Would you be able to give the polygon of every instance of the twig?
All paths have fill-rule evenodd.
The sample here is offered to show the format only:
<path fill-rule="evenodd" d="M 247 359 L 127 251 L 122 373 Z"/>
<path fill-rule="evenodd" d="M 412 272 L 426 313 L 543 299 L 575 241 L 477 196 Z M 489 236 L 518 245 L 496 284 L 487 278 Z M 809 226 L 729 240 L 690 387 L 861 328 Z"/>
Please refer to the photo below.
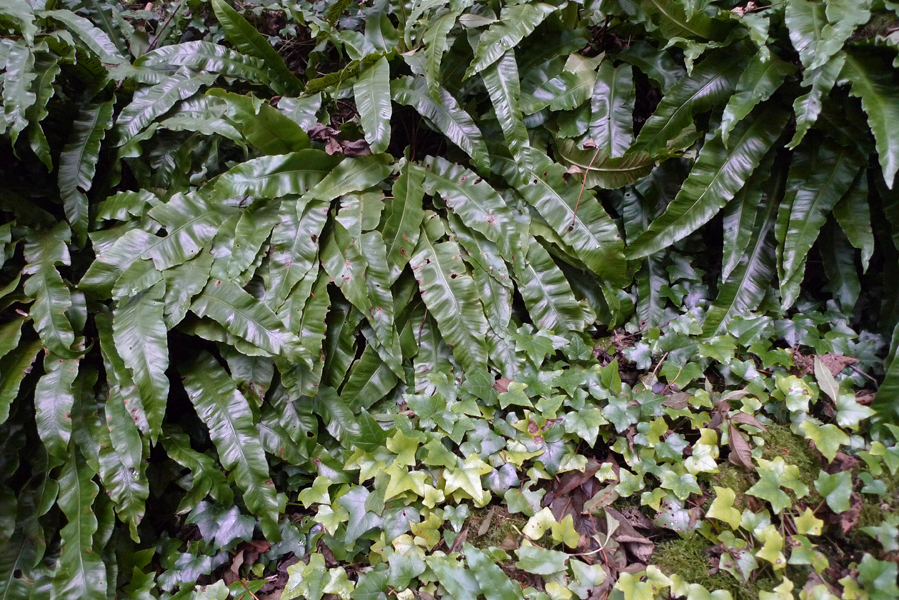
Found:
<path fill-rule="evenodd" d="M 147 52 L 153 51 L 158 43 L 161 35 L 166 29 L 174 17 L 181 9 L 183 5 L 184 0 L 181 0 L 178 5 L 178 6 L 167 18 L 150 43 L 148 47 Z"/>
<path fill-rule="evenodd" d="M 875 385 L 875 390 L 879 389 L 879 385 L 876 379 L 857 367 L 856 365 L 849 365 L 852 370 L 856 373 L 870 380 Z"/>
<path fill-rule="evenodd" d="M 417 343 L 420 347 L 421 341 L 421 337 L 423 329 L 423 327 L 428 315 L 428 309 L 426 308 L 424 316 L 421 322 L 418 334 L 418 338 Z"/>
<path fill-rule="evenodd" d="M 582 184 L 578 198 L 575 206 L 571 226 L 569 227 L 573 228 L 576 221 L 576 217 L 580 202 L 586 186 L 586 181 L 593 164 L 600 151 L 600 147 L 597 147 L 596 151 L 591 159 L 585 172 Z"/>
<path fill-rule="evenodd" d="M 245 590 L 255 599 L 253 600 L 259 600 L 259 599 L 248 587 L 243 579 L 240 580 L 240 581 Z"/>

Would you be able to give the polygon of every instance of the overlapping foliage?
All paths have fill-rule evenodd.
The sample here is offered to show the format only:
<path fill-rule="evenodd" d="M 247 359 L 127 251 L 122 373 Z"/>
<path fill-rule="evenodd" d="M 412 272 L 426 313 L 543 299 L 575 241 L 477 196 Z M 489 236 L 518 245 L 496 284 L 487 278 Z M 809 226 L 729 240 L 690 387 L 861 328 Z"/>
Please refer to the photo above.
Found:
<path fill-rule="evenodd" d="M 465 0 L 287 3 L 236 9 L 223 0 L 131 9 L 97 2 L 8 0 L 0 4 L 3 156 L 0 298 L 0 598 L 222 597 L 284 592 L 282 597 L 375 599 L 390 594 L 497 600 L 667 596 L 788 598 L 890 598 L 896 593 L 896 496 L 899 364 L 887 339 L 899 316 L 892 288 L 899 248 L 899 81 L 896 76 L 896 4 L 878 0 L 791 0 L 771 5 L 720 1 L 480 2 Z M 719 575 L 696 582 L 658 557 L 688 541 Z M 505 536 L 482 544 L 494 518 Z M 876 396 L 857 390 L 884 376 Z"/>

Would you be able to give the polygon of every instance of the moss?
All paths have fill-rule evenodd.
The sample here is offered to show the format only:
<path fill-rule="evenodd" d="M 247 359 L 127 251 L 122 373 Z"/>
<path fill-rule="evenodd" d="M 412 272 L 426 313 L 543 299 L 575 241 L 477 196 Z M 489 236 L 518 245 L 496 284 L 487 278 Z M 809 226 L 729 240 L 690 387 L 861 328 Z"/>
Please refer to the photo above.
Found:
<path fill-rule="evenodd" d="M 759 591 L 770 591 L 778 584 L 767 578 L 761 578 L 752 582 L 740 582 L 727 572 L 721 571 L 713 575 L 708 574 L 711 567 L 709 550 L 713 547 L 705 538 L 695 534 L 692 538 L 672 540 L 660 543 L 655 549 L 651 562 L 668 575 L 677 574 L 687 582 L 700 584 L 711 592 L 718 590 L 727 590 L 735 600 L 757 600 Z"/>
<path fill-rule="evenodd" d="M 719 473 L 713 476 L 712 484 L 719 487 L 728 488 L 734 491 L 736 495 L 734 506 L 740 510 L 744 507 L 743 499 L 747 490 L 754 485 L 756 478 L 754 473 L 750 473 L 744 469 L 736 466 L 729 462 L 723 462 L 719 464 Z M 708 504 L 710 505 L 715 496 L 713 491 L 708 498 Z M 708 509 L 708 505 L 704 508 Z"/>
<path fill-rule="evenodd" d="M 520 543 L 520 532 L 528 522 L 528 517 L 520 513 L 510 514 L 501 506 L 490 506 L 474 510 L 467 524 L 469 529 L 468 540 L 473 546 L 482 549 L 490 547 L 500 547 L 503 541 L 511 534 L 516 539 L 516 548 Z M 487 530 L 482 536 L 476 535 L 491 510 L 493 511 Z"/>
<path fill-rule="evenodd" d="M 824 465 L 805 439 L 793 433 L 788 426 L 774 423 L 767 425 L 768 432 L 762 432 L 761 437 L 766 441 L 762 448 L 762 459 L 772 460 L 779 456 L 783 458 L 787 463 L 798 467 L 800 471 L 800 480 L 813 490 L 813 484 Z"/>

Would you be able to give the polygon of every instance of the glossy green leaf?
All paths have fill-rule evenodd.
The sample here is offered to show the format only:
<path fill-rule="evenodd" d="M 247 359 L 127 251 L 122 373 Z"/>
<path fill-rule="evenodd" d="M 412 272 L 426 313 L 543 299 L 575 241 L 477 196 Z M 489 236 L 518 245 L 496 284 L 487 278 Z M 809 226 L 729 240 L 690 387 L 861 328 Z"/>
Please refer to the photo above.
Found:
<path fill-rule="evenodd" d="M 637 152 L 618 158 L 610 158 L 597 149 L 579 150 L 572 140 L 564 139 L 558 141 L 556 148 L 556 157 L 560 163 L 567 166 L 572 174 L 568 179 L 581 183 L 586 179 L 586 187 L 591 188 L 598 187 L 604 189 L 617 189 L 633 183 L 647 175 L 652 171 L 655 161 L 653 157 L 643 153 Z"/>
<path fill-rule="evenodd" d="M 553 163 L 543 154 L 533 151 L 535 170 L 527 176 L 528 184 L 519 190 L 524 197 L 550 225 L 559 236 L 574 249 L 578 256 L 588 268 L 605 280 L 612 282 L 619 282 L 624 276 L 623 244 L 614 223 L 596 199 L 592 191 L 583 189 L 577 182 L 565 181 L 565 169 L 560 165 Z"/>
<path fill-rule="evenodd" d="M 664 248 L 685 237 L 710 220 L 742 188 L 764 156 L 780 135 L 788 117 L 785 111 L 771 104 L 756 111 L 754 116 L 743 121 L 735 129 L 731 147 L 726 149 L 719 136 L 706 143 L 683 186 L 664 214 L 653 222 L 648 230 L 627 247 L 628 258 L 640 258 Z"/>
<path fill-rule="evenodd" d="M 867 271 L 868 264 L 874 252 L 875 242 L 872 229 L 870 209 L 868 202 L 869 194 L 866 171 L 862 171 L 850 189 L 834 207 L 833 214 L 852 246 L 861 250 L 861 260 L 863 271 Z"/>
<path fill-rule="evenodd" d="M 278 515 L 278 504 L 274 487 L 269 478 L 269 472 L 258 433 L 254 426 L 252 412 L 246 399 L 236 388 L 232 380 L 211 355 L 203 351 L 198 357 L 180 369 L 184 379 L 184 386 L 200 418 L 209 428 L 209 434 L 218 452 L 223 467 L 234 472 L 238 486 L 243 490 L 244 502 L 250 511 L 261 518 L 263 533 L 269 541 L 279 541 L 281 536 L 277 525 Z"/>
<path fill-rule="evenodd" d="M 582 331 L 585 325 L 583 308 L 576 300 L 564 275 L 558 268 L 544 248 L 533 237 L 529 243 L 524 265 L 517 273 L 518 289 L 523 298 L 534 325 L 540 329 L 562 333 L 566 331 Z"/>
<path fill-rule="evenodd" d="M 30 370 L 37 355 L 43 348 L 40 338 L 34 338 L 17 346 L 0 360 L 0 373 L 4 374 L 0 381 L 0 424 L 5 423 L 9 416 L 11 403 L 16 399 L 23 379 Z"/>
<path fill-rule="evenodd" d="M 667 92 L 653 114 L 645 123 L 632 147 L 631 152 L 639 150 L 651 154 L 658 152 L 693 122 L 693 116 L 706 111 L 728 99 L 736 88 L 743 70 L 744 54 L 735 48 L 711 54 L 696 66 L 691 74 L 683 78 Z"/>
<path fill-rule="evenodd" d="M 118 136 L 116 146 L 122 146 L 131 140 L 149 126 L 153 121 L 167 112 L 179 102 L 193 96 L 202 86 L 211 84 L 215 80 L 215 75 L 200 75 L 191 73 L 187 68 L 182 67 L 176 73 L 157 84 L 143 90 L 141 94 L 135 96 L 131 103 L 123 109 L 116 119 L 115 130 Z"/>
<path fill-rule="evenodd" d="M 467 372 L 486 361 L 487 351 L 485 339 L 487 324 L 475 284 L 460 257 L 460 250 L 456 242 L 439 242 L 445 232 L 438 218 L 431 218 L 426 223 L 417 247 L 410 263 L 421 290 L 422 299 L 437 322 L 442 336 L 453 351 L 454 356 Z"/>
<path fill-rule="evenodd" d="M 266 154 L 287 154 L 305 149 L 310 146 L 308 135 L 292 120 L 267 103 L 251 97 L 228 92 L 215 88 L 207 93 L 226 107 L 223 117 L 236 128 L 248 142 Z"/>
<path fill-rule="evenodd" d="M 99 157 L 101 143 L 112 124 L 114 100 L 106 102 L 89 105 L 83 109 L 73 123 L 71 133 L 59 159 L 58 183 L 66 214 L 77 240 L 82 244 L 86 238 L 88 222 L 88 202 L 85 193 L 92 188 L 92 182 Z"/>
<path fill-rule="evenodd" d="M 117 350 L 131 374 L 140 396 L 148 422 L 150 439 L 155 442 L 161 430 L 169 393 L 169 382 L 166 372 L 169 362 L 166 327 L 163 318 L 165 285 L 158 284 L 149 289 L 121 302 L 114 312 L 113 326 L 114 338 Z"/>
<path fill-rule="evenodd" d="M 275 314 L 263 304 L 244 290 L 238 284 L 228 281 L 211 279 L 192 303 L 190 310 L 201 317 L 209 317 L 223 326 L 229 332 L 273 356 L 281 354 L 294 354 L 299 351 L 296 338 L 287 330 Z"/>
<path fill-rule="evenodd" d="M 633 68 L 628 66 L 613 67 L 611 61 L 603 61 L 600 65 L 592 95 L 591 106 L 591 119 L 589 133 L 603 157 L 616 158 L 624 155 L 633 141 L 633 114 L 636 95 L 633 79 Z"/>
<path fill-rule="evenodd" d="M 803 86 L 811 88 L 807 93 L 797 97 L 793 102 L 793 106 L 796 117 L 796 132 L 788 145 L 791 149 L 797 147 L 811 127 L 816 122 L 821 111 L 824 97 L 829 94 L 842 70 L 847 58 L 845 53 L 839 52 L 826 63 L 818 68 L 806 71 L 803 77 Z"/>
<path fill-rule="evenodd" d="M 774 173 L 773 185 L 763 192 L 764 198 L 760 194 L 757 199 L 758 206 L 746 206 L 741 209 L 751 215 L 751 235 L 719 290 L 718 295 L 707 313 L 703 326 L 703 334 L 707 336 L 718 335 L 726 332 L 728 324 L 738 315 L 746 315 L 760 305 L 776 274 L 775 262 L 776 258 L 773 231 L 776 219 L 778 203 L 783 194 L 783 171 Z M 758 177 L 768 177 L 768 172 Z M 739 197 L 734 201 L 740 201 Z M 750 182 L 757 178 L 753 177 Z"/>
<path fill-rule="evenodd" d="M 32 49 L 22 42 L 14 42 L 7 53 L 2 93 L 5 120 L 4 129 L 8 129 L 8 134 L 14 144 L 20 132 L 28 126 L 27 113 L 28 109 L 36 103 L 37 97 L 31 88 L 32 82 L 38 77 L 34 69 L 35 59 Z"/>
<path fill-rule="evenodd" d="M 387 258 L 389 266 L 389 280 L 391 284 L 397 280 L 410 259 L 419 239 L 424 212 L 422 202 L 424 194 L 424 170 L 410 162 L 405 165 L 393 185 L 392 199 L 389 201 L 382 233 L 387 249 Z"/>
<path fill-rule="evenodd" d="M 211 200 L 221 200 L 248 195 L 263 198 L 276 198 L 294 194 L 302 195 L 319 183 L 341 162 L 340 158 L 330 156 L 320 150 L 306 149 L 291 154 L 261 157 L 243 162 L 221 175 L 205 187 L 204 191 L 211 187 L 208 193 Z"/>
<path fill-rule="evenodd" d="M 127 62 L 116 45 L 104 31 L 94 25 L 91 21 L 68 10 L 51 10 L 42 12 L 38 15 L 61 23 L 70 31 L 93 53 L 104 63 L 110 65 L 117 65 Z"/>
<path fill-rule="evenodd" d="M 499 247 L 502 254 L 509 262 L 521 246 L 520 235 L 516 229 L 514 216 L 498 193 L 485 181 L 470 170 L 439 157 L 427 156 L 425 160 L 425 168 L 424 191 L 430 195 L 440 195 L 447 205 L 462 221 L 465 225 L 481 233 Z"/>
<path fill-rule="evenodd" d="M 557 7 L 538 2 L 510 6 L 503 9 L 500 20 L 488 28 L 480 37 L 474 59 L 464 76 L 468 77 L 483 70 L 497 61 L 509 50 L 513 48 L 551 14 L 556 11 Z"/>
<path fill-rule="evenodd" d="M 98 522 L 92 507 L 99 488 L 92 480 L 94 473 L 84 462 L 77 450 L 73 449 L 58 478 L 60 492 L 58 504 L 67 520 L 67 525 L 61 529 L 62 548 L 57 569 L 53 579 L 53 597 L 69 600 L 83 599 L 96 600 L 105 600 L 107 596 L 106 568 L 99 554 L 93 551 L 94 536 L 98 528 Z"/>
<path fill-rule="evenodd" d="M 874 135 L 878 155 L 884 178 L 888 188 L 893 189 L 895 176 L 899 168 L 899 129 L 896 125 L 899 114 L 899 86 L 893 81 L 890 69 L 877 59 L 859 54 L 849 53 L 840 76 L 840 83 L 850 83 L 850 94 L 861 99 L 863 109 L 868 114 L 868 123 Z"/>
<path fill-rule="evenodd" d="M 386 150 L 390 140 L 390 120 L 392 113 L 392 109 L 390 85 L 390 71 L 387 59 L 382 57 L 374 64 L 362 71 L 354 87 L 355 104 L 360 115 L 361 124 L 372 153 L 377 154 Z"/>
<path fill-rule="evenodd" d="M 722 137 L 726 145 L 730 133 L 738 122 L 750 114 L 755 106 L 769 99 L 785 81 L 786 77 L 794 73 L 796 69 L 793 65 L 775 56 L 766 60 L 760 51 L 751 59 L 747 68 L 741 75 L 734 94 L 730 99 L 724 110 L 721 127 Z"/>
<path fill-rule="evenodd" d="M 25 259 L 27 264 L 22 273 L 30 275 L 23 287 L 25 294 L 34 299 L 30 312 L 36 330 L 47 348 L 52 352 L 62 357 L 72 357 L 71 347 L 75 340 L 73 327 L 66 314 L 72 303 L 71 293 L 55 265 L 69 265 L 71 261 L 66 243 L 69 239 L 70 233 L 67 225 L 63 221 L 50 231 L 38 231 L 31 234 L 25 243 Z"/>
<path fill-rule="evenodd" d="M 161 80 L 165 73 L 173 71 L 175 67 L 183 67 L 236 78 L 253 84 L 268 85 L 270 78 L 264 60 L 231 49 L 219 44 L 215 44 L 204 40 L 197 40 L 157 48 L 141 56 L 133 62 L 135 67 L 144 67 L 159 71 Z M 159 81 L 143 81 L 147 83 L 159 83 Z"/>
<path fill-rule="evenodd" d="M 72 420 L 71 416 L 74 400 L 73 383 L 78 373 L 79 360 L 61 358 L 50 353 L 45 353 L 44 362 L 44 374 L 38 382 L 35 391 L 35 419 L 40 437 L 51 456 L 64 461 L 68 455 L 67 451 L 72 432 Z"/>
<path fill-rule="evenodd" d="M 680 3 L 675 4 L 661 0 L 641 0 L 640 4 L 641 8 L 654 17 L 663 36 L 667 38 L 685 38 L 716 39 L 722 36 L 722 24 L 700 11 L 691 11 L 690 15 Z"/>
<path fill-rule="evenodd" d="M 156 269 L 161 271 L 182 264 L 195 256 L 212 241 L 218 228 L 235 210 L 234 206 L 237 202 L 215 202 L 193 192 L 173 195 L 167 203 L 155 207 L 149 211 L 149 215 L 164 227 L 167 235 L 163 237 L 152 237 L 146 248 L 142 250 L 140 256 L 145 259 L 152 259 Z"/>
<path fill-rule="evenodd" d="M 268 69 L 272 74 L 271 81 L 278 92 L 290 95 L 296 95 L 302 92 L 304 86 L 299 80 L 289 69 L 282 58 L 266 39 L 242 16 L 223 0 L 213 0 L 212 5 L 216 18 L 222 26 L 228 40 L 236 46 L 239 51 L 245 54 L 258 57 L 263 60 Z"/>
<path fill-rule="evenodd" d="M 391 171 L 392 156 L 385 154 L 346 158 L 312 188 L 305 196 L 306 199 L 324 201 L 328 202 L 338 197 L 349 193 L 361 191 L 373 186 L 384 180 Z"/>
<path fill-rule="evenodd" d="M 489 154 L 482 133 L 471 117 L 448 91 L 440 86 L 438 90 L 438 100 L 434 99 L 428 91 L 426 81 L 422 78 L 408 77 L 391 80 L 391 92 L 393 100 L 400 104 L 413 107 L 418 113 L 432 121 L 447 138 L 471 157 L 477 169 L 486 173 L 489 169 Z"/>
<path fill-rule="evenodd" d="M 806 257 L 826 219 L 827 215 L 852 185 L 862 166 L 857 155 L 850 149 L 815 143 L 804 152 L 798 152 L 791 166 L 784 208 L 789 206 L 789 220 L 784 238 L 778 241 L 783 246 L 779 254 L 782 272 L 781 281 L 787 281 L 804 270 Z M 783 302 L 788 305 L 786 296 Z"/>
<path fill-rule="evenodd" d="M 530 169 L 530 155 L 526 150 L 530 145 L 528 133 L 523 121 L 519 100 L 521 94 L 518 67 L 514 52 L 510 50 L 503 55 L 497 62 L 482 71 L 481 75 L 488 92 L 497 118 L 499 122 L 510 153 L 524 169 Z"/>

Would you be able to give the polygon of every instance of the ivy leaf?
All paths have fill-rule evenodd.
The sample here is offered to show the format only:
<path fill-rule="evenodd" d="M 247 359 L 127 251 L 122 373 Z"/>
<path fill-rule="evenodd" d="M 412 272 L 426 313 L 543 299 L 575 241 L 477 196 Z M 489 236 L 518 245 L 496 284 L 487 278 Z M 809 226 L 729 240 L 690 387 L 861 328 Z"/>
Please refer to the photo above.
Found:
<path fill-rule="evenodd" d="M 185 388 L 201 419 L 209 428 L 210 436 L 218 451 L 222 464 L 226 469 L 234 471 L 238 484 L 244 491 L 244 500 L 248 509 L 261 518 L 263 531 L 267 539 L 274 541 L 280 540 L 280 532 L 277 525 L 278 504 L 274 487 L 269 477 L 268 468 L 249 404 L 236 388 L 232 380 L 210 354 L 204 352 L 182 369 Z"/>
<path fill-rule="evenodd" d="M 551 575 L 566 570 L 566 563 L 568 559 L 568 554 L 561 552 L 540 548 L 533 546 L 523 546 L 516 551 L 518 555 L 519 559 L 515 564 L 516 567 L 530 573 L 540 575 Z"/>
<path fill-rule="evenodd" d="M 672 491 L 680 500 L 685 500 L 689 497 L 691 493 L 700 494 L 702 493 L 697 483 L 695 476 L 689 473 L 679 476 L 672 470 L 668 470 L 662 473 L 661 482 L 661 487 Z"/>
<path fill-rule="evenodd" d="M 346 544 L 352 544 L 361 536 L 370 530 L 381 526 L 383 522 L 382 517 L 366 509 L 365 505 L 370 495 L 369 491 L 361 486 L 355 486 L 335 502 L 345 509 L 349 515 L 344 539 Z"/>
<path fill-rule="evenodd" d="M 427 566 L 422 558 L 414 550 L 406 554 L 401 554 L 397 553 L 391 554 L 388 560 L 390 567 L 388 582 L 394 589 L 403 590 L 408 588 L 412 580 L 425 572 Z"/>
<path fill-rule="evenodd" d="M 792 506 L 792 502 L 787 494 L 780 489 L 780 478 L 777 473 L 771 470 L 759 467 L 758 472 L 760 480 L 750 488 L 746 493 L 760 498 L 769 502 L 774 510 L 774 514 L 778 514 L 783 510 Z"/>
<path fill-rule="evenodd" d="M 850 471 L 843 471 L 832 475 L 821 471 L 818 477 L 814 484 L 819 493 L 824 496 L 828 505 L 834 512 L 839 513 L 847 511 L 851 508 L 850 501 L 850 497 L 852 493 L 852 475 Z"/>
<path fill-rule="evenodd" d="M 478 505 L 483 505 L 486 498 L 481 482 L 481 477 L 494 469 L 479 459 L 478 454 L 471 454 L 464 461 L 460 459 L 457 467 L 452 469 L 444 469 L 445 484 L 444 493 L 448 496 L 456 490 L 460 489 L 467 493 Z"/>
<path fill-rule="evenodd" d="M 850 443 L 850 438 L 840 429 L 836 425 L 830 424 L 819 426 L 810 421 L 806 420 L 800 426 L 806 434 L 815 444 L 815 446 L 829 462 L 833 461 L 840 447 Z"/>
<path fill-rule="evenodd" d="M 714 486 L 712 487 L 716 493 L 716 497 L 707 511 L 706 516 L 710 518 L 715 518 L 725 522 L 735 531 L 739 528 L 741 520 L 741 514 L 733 505 L 736 495 L 733 489 Z"/>
<path fill-rule="evenodd" d="M 519 600 L 523 598 L 520 586 L 512 582 L 498 566 L 483 552 L 467 542 L 464 546 L 464 552 L 467 562 L 487 600 Z"/>

